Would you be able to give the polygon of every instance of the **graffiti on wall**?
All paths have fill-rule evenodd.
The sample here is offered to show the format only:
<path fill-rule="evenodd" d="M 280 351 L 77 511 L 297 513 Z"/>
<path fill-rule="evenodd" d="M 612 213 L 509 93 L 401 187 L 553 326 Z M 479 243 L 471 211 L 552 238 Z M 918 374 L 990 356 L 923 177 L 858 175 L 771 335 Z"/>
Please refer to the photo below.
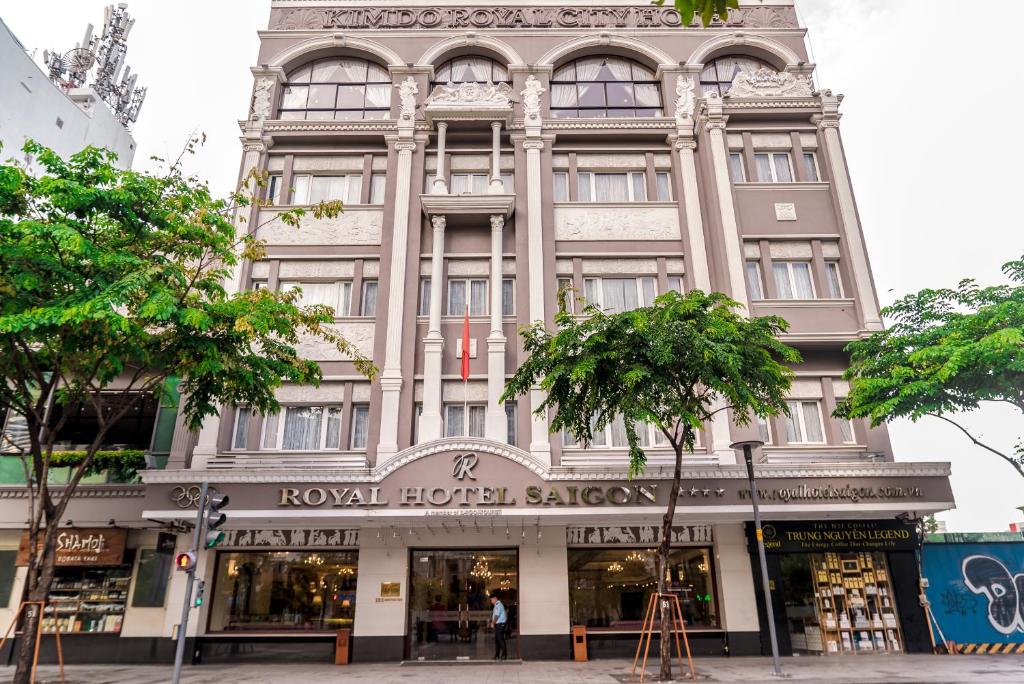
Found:
<path fill-rule="evenodd" d="M 988 603 L 987 609 L 988 619 L 993 628 L 1002 634 L 1009 635 L 1016 631 L 1024 632 L 1024 572 L 1013 573 L 998 559 L 985 555 L 973 555 L 964 558 L 961 571 L 965 585 L 974 593 L 984 596 Z"/>

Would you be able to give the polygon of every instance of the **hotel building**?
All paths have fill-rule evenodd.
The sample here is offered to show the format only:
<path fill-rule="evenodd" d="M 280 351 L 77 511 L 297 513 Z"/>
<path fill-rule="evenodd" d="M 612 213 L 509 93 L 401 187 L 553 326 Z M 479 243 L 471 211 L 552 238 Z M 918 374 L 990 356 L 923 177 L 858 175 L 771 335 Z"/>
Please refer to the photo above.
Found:
<path fill-rule="evenodd" d="M 241 175 L 267 173 L 266 207 L 252 207 L 243 225 L 267 243 L 266 258 L 239 267 L 228 288 L 302 288 L 302 302 L 333 305 L 338 329 L 382 370 L 372 384 L 333 348 L 305 341 L 300 351 L 324 368 L 321 387 L 282 387 L 280 414 L 264 417 L 231 405 L 192 435 L 175 418 L 175 406 L 155 407 L 149 423 L 169 446 L 138 485 L 94 485 L 72 506 L 70 527 L 126 529 L 118 628 L 66 637 L 65 650 L 80 659 L 151 660 L 169 657 L 185 584 L 157 546 L 157 527 L 191 519 L 203 480 L 231 499 L 226 543 L 199 556 L 206 598 L 187 626 L 196 660 L 331 659 L 337 629 L 350 629 L 354 662 L 491 658 L 488 596 L 498 594 L 510 611 L 510 654 L 523 659 L 568 659 L 572 626 L 586 626 L 590 657 L 625 655 L 635 649 L 647 596 L 658 580 L 654 560 L 674 455 L 652 430 L 644 436 L 649 465 L 641 476 L 629 479 L 624 427 L 615 423 L 586 447 L 549 430 L 548 418 L 534 415 L 540 392 L 501 404 L 503 385 L 524 358 L 518 328 L 553 317 L 563 287 L 612 312 L 643 306 L 668 289 L 726 292 L 752 315 L 782 315 L 792 326 L 783 339 L 802 353 L 786 416 L 741 429 L 725 413 L 702 429 L 695 453 L 686 456 L 667 579 L 681 601 L 694 653 L 742 655 L 763 653 L 766 632 L 745 467 L 730 443 L 760 437 L 766 444 L 755 451 L 775 614 L 783 652 L 842 654 L 930 650 L 919 594 L 913 518 L 952 507 L 948 463 L 896 462 L 885 428 L 831 417 L 846 391 L 844 346 L 883 325 L 839 126 L 842 96 L 817 82 L 792 0 L 741 0 L 739 10 L 706 28 L 671 9 L 635 2 L 569 0 L 490 4 L 378 0 L 274 0 L 252 65 L 253 95 L 241 124 Z M 342 199 L 344 213 L 291 228 L 269 220 L 283 207 Z M 6 541 L 16 547 L 24 502 L 9 487 Z M 108 570 L 77 568 L 71 587 L 115 581 Z M 469 309 L 469 379 L 460 378 L 464 316 Z M 67 629 L 90 632 L 70 613 Z"/>

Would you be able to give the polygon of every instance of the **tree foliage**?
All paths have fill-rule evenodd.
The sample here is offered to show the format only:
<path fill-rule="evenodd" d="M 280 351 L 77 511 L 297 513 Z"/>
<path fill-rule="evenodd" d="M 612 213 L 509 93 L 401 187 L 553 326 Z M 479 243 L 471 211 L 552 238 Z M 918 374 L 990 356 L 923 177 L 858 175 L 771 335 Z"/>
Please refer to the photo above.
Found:
<path fill-rule="evenodd" d="M 785 363 L 799 363 L 799 354 L 776 338 L 788 329 L 788 323 L 779 317 L 747 318 L 736 311 L 739 305 L 722 294 L 693 291 L 684 296 L 672 290 L 656 298 L 652 306 L 611 315 L 591 306 L 579 318 L 567 310 L 564 291 L 554 333 L 539 322 L 521 331 L 527 358 L 507 385 L 501 401 L 525 394 L 538 385 L 545 395 L 536 412 L 541 415 L 552 414 L 550 430 L 568 432 L 586 447 L 595 434 L 621 415 L 627 431 L 630 476 L 644 472 L 647 458 L 637 433 L 638 425 L 649 424 L 661 432 L 675 452 L 675 466 L 667 509 L 662 524 L 662 542 L 658 550 L 660 567 L 667 567 L 671 526 L 678 498 L 683 452 L 692 452 L 697 432 L 720 411 L 730 411 L 733 422 L 746 426 L 753 415 L 766 416 L 783 414 L 793 372 Z M 669 618 L 662 607 L 661 678 L 671 678 Z M 664 573 L 659 571 L 659 591 L 665 592 Z"/>
<path fill-rule="evenodd" d="M 851 381 L 850 395 L 835 412 L 842 417 L 869 417 L 873 426 L 900 416 L 915 421 L 925 416 L 937 417 L 957 427 L 976 444 L 1007 461 L 1024 477 L 1024 447 L 1019 440 L 1012 453 L 981 442 L 954 417 L 957 413 L 974 410 L 989 402 L 1004 403 L 1024 413 L 1024 259 L 1005 263 L 1003 271 L 1011 283 L 981 288 L 972 278 L 961 281 L 954 289 L 927 289 L 906 296 L 882 311 L 891 322 L 890 328 L 848 345 L 852 363 L 845 376 Z"/>
<path fill-rule="evenodd" d="M 249 291 L 229 293 L 222 283 L 235 278 L 243 260 L 261 258 L 264 249 L 254 230 L 238 229 L 266 178 L 253 174 L 228 199 L 213 198 L 206 184 L 183 174 L 179 157 L 163 176 L 118 169 L 113 153 L 90 147 L 66 160 L 31 141 L 23 149 L 35 158 L 41 171 L 36 177 L 17 165 L 0 165 L 0 374 L 0 404 L 25 420 L 31 506 L 29 547 L 41 549 L 30 558 L 26 583 L 30 600 L 46 600 L 53 572 L 53 541 L 57 526 L 79 482 L 94 469 L 107 432 L 148 394 L 162 395 L 169 374 L 179 377 L 187 426 L 196 429 L 224 403 L 245 404 L 266 415 L 279 409 L 274 390 L 284 382 L 318 385 L 322 373 L 316 362 L 300 357 L 295 347 L 303 336 L 328 342 L 353 357 L 360 371 L 372 375 L 374 368 L 331 325 L 334 311 L 324 306 L 300 307 L 297 292 Z M 54 441 L 67 415 L 84 405 L 97 417 L 97 429 L 81 457 L 76 457 L 68 484 L 52 487 L 48 482 L 49 469 L 71 465 L 67 457 L 54 456 Z M 272 218 L 298 227 L 303 209 L 272 213 Z M 324 203 L 311 210 L 316 216 L 333 216 L 342 210 L 340 203 Z M 18 682 L 25 675 L 19 658 Z"/>
<path fill-rule="evenodd" d="M 722 21 L 727 21 L 729 9 L 739 9 L 739 0 L 674 0 L 674 5 L 683 20 L 684 25 L 689 25 L 687 18 L 699 13 L 703 26 L 708 27 L 716 17 Z M 660 6 L 665 5 L 665 0 L 653 0 L 653 4 Z"/>

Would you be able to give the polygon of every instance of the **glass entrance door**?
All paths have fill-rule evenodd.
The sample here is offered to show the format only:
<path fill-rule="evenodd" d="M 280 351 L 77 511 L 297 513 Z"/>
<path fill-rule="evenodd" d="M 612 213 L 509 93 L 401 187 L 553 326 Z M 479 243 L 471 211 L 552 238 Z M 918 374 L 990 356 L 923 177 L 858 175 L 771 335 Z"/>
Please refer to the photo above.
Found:
<path fill-rule="evenodd" d="M 410 575 L 409 658 L 415 660 L 490 660 L 495 654 L 494 632 L 490 625 L 492 611 L 490 596 L 496 596 L 506 608 L 508 619 L 506 633 L 509 658 L 518 658 L 518 550 L 425 549 L 411 551 Z"/>

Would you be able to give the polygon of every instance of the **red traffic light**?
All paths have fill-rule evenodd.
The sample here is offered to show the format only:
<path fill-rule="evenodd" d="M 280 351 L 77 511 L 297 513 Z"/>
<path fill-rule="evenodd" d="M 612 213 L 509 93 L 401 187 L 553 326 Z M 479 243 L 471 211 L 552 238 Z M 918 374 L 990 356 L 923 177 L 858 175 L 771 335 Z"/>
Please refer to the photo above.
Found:
<path fill-rule="evenodd" d="M 189 552 L 178 553 L 175 560 L 175 564 L 178 570 L 189 572 L 194 570 L 196 563 L 196 557 L 194 553 Z"/>

